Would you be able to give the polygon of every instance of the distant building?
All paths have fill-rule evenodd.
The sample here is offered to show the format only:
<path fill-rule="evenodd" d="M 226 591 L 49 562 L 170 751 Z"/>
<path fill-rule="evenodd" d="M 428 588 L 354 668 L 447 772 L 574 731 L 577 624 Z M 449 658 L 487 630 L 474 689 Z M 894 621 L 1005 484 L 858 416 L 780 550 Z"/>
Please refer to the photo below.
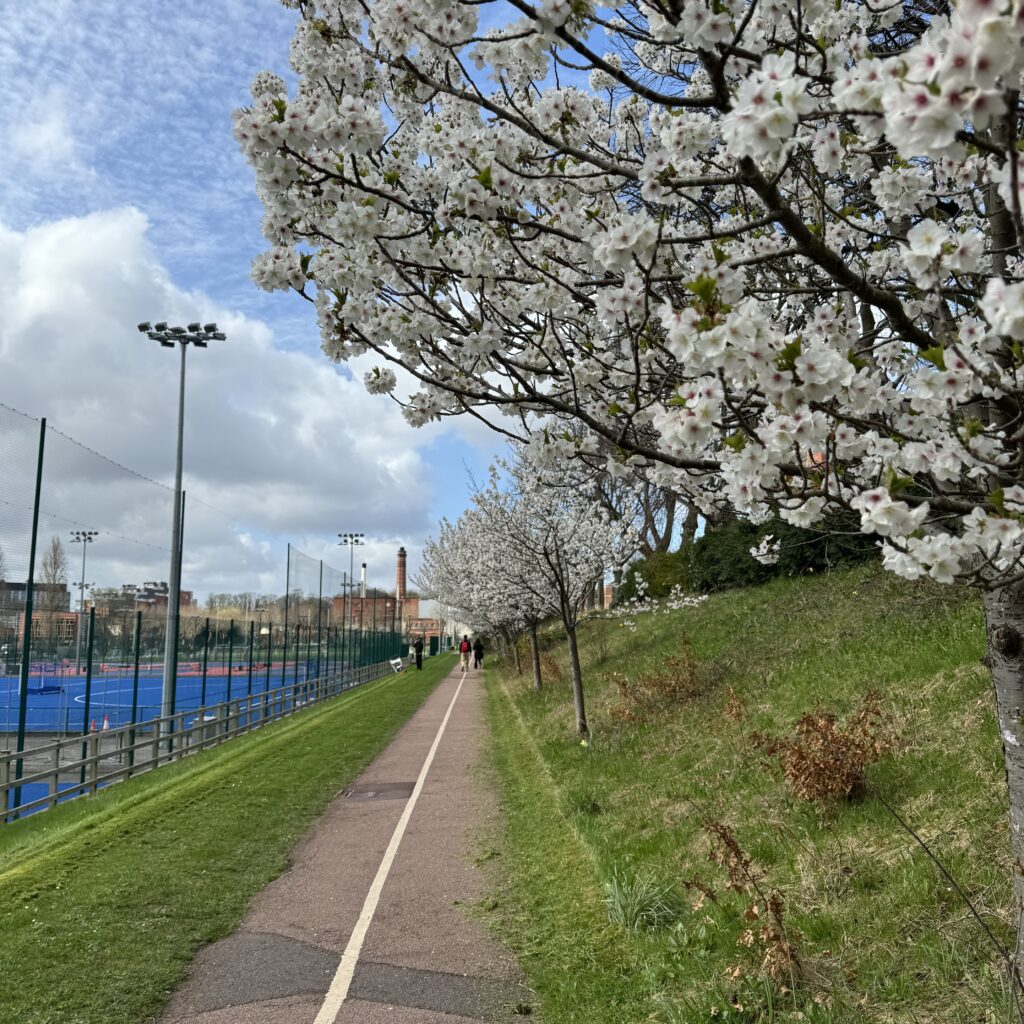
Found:
<path fill-rule="evenodd" d="M 169 601 L 169 587 L 166 581 L 150 581 L 139 585 L 127 584 L 122 586 L 122 592 L 133 596 L 135 610 L 147 611 L 162 608 L 166 609 Z M 182 590 L 179 593 L 179 609 L 192 607 L 195 603 L 192 591 Z"/>
<path fill-rule="evenodd" d="M 124 584 L 119 588 L 93 588 L 87 607 L 94 607 L 98 615 L 106 616 L 129 613 L 139 611 L 146 612 L 166 610 L 168 602 L 168 586 L 166 582 L 151 581 L 141 584 Z M 187 609 L 196 605 L 192 592 L 183 590 L 180 594 L 179 609 Z"/>
<path fill-rule="evenodd" d="M 331 626 L 351 623 L 354 629 L 383 630 L 393 628 L 407 636 L 439 637 L 442 624 L 433 601 L 421 601 L 419 595 L 407 590 L 407 553 L 403 546 L 397 552 L 395 589 L 394 594 L 368 587 L 365 597 L 359 597 L 358 583 L 351 598 L 351 619 L 347 594 L 331 599 Z"/>
<path fill-rule="evenodd" d="M 63 645 L 69 645 L 75 643 L 79 613 L 65 610 L 33 610 L 32 616 L 32 642 L 34 646 L 47 642 Z M 25 611 L 18 612 L 17 635 L 19 643 L 24 641 Z"/>
<path fill-rule="evenodd" d="M 401 622 L 401 610 L 394 596 L 374 589 L 368 588 L 366 597 L 360 598 L 357 587 L 356 595 L 351 599 L 351 616 L 350 616 L 347 596 L 336 596 L 331 600 L 330 623 L 332 627 L 351 624 L 353 629 L 385 631 L 393 628 L 399 631 Z"/>
<path fill-rule="evenodd" d="M 69 611 L 71 596 L 66 583 L 52 584 L 33 582 L 33 603 L 34 609 L 44 608 L 48 611 Z M 0 582 L 0 613 L 24 611 L 27 597 L 27 582 Z"/>

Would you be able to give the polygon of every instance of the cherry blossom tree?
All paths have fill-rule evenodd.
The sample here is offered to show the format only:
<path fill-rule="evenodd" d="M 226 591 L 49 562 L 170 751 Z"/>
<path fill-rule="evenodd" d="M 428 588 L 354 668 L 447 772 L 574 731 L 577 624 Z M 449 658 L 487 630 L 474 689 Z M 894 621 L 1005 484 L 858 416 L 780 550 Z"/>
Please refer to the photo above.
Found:
<path fill-rule="evenodd" d="M 576 0 L 288 0 L 302 13 L 290 57 L 300 83 L 293 97 L 273 74 L 253 83 L 254 105 L 236 115 L 236 138 L 255 167 L 270 248 L 255 261 L 254 277 L 264 288 L 292 288 L 315 305 L 325 351 L 335 361 L 375 354 L 366 387 L 401 400 L 411 424 L 464 412 L 521 437 L 545 414 L 572 422 L 534 446 L 547 463 L 607 449 L 609 469 L 639 469 L 710 515 L 725 506 L 758 521 L 775 512 L 793 525 L 812 526 L 833 510 L 855 511 L 880 544 L 886 567 L 906 577 L 969 582 L 981 591 L 1008 784 L 1015 858 L 1024 859 L 1024 295 L 1020 88 L 1024 57 L 1023 0 L 802 0 L 632 0 L 612 10 Z M 409 396 L 395 396 L 399 377 L 414 382 Z M 1024 871 L 1014 874 L 1024 908 Z"/>

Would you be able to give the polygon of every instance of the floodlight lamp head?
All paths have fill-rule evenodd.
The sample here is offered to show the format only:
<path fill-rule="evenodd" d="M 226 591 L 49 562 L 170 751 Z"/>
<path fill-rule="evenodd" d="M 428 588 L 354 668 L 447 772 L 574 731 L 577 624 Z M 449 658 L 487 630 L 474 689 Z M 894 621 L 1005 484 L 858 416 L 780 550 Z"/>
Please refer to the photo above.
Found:
<path fill-rule="evenodd" d="M 143 322 L 137 325 L 137 329 L 142 333 L 148 333 L 151 329 L 151 324 L 148 322 Z"/>
<path fill-rule="evenodd" d="M 217 331 L 217 327 L 216 323 L 208 323 L 203 326 L 203 331 L 207 333 L 212 333 Z"/>
<path fill-rule="evenodd" d="M 166 332 L 168 328 L 167 322 L 159 322 L 154 325 L 154 330 L 160 333 Z"/>
<path fill-rule="evenodd" d="M 194 346 L 200 348 L 204 348 L 208 347 L 207 341 L 197 338 L 193 338 L 192 342 Z"/>
<path fill-rule="evenodd" d="M 188 333 L 199 333 L 201 329 L 201 325 L 198 323 L 190 323 L 187 327 Z"/>
<path fill-rule="evenodd" d="M 222 332 L 214 332 L 211 337 L 215 340 L 222 341 L 226 340 L 226 334 Z"/>
<path fill-rule="evenodd" d="M 186 332 L 184 328 L 176 326 L 168 329 L 168 333 L 179 336 L 184 335 Z"/>

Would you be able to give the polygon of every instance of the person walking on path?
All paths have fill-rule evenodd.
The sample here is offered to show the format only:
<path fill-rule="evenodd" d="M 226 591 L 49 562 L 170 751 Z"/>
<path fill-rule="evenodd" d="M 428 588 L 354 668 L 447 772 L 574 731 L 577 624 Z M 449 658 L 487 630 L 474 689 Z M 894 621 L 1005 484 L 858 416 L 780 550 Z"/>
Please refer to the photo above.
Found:
<path fill-rule="evenodd" d="M 484 649 L 481 638 L 477 637 L 473 644 L 474 668 L 481 668 L 483 663 Z"/>
<path fill-rule="evenodd" d="M 460 643 L 459 648 L 461 659 L 461 668 L 463 673 L 467 672 L 469 668 L 469 664 L 470 654 L 472 650 L 472 645 L 468 639 L 468 635 L 464 635 Z"/>
<path fill-rule="evenodd" d="M 422 636 L 418 636 L 414 641 L 413 648 L 415 655 L 415 661 L 417 670 L 421 670 L 424 645 L 423 638 Z"/>

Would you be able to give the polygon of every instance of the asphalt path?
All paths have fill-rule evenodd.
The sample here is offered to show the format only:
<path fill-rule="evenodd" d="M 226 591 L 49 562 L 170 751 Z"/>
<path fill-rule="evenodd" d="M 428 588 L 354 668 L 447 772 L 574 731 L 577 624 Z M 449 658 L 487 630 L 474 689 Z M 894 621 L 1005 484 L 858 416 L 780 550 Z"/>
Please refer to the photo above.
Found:
<path fill-rule="evenodd" d="M 455 668 L 356 783 L 338 795 L 293 852 L 290 869 L 257 896 L 236 933 L 199 951 L 185 984 L 173 995 L 161 1024 L 449 1024 L 522 1020 L 533 1002 L 513 956 L 496 943 L 470 909 L 485 891 L 485 881 L 474 863 L 481 835 L 497 821 L 497 800 L 482 764 L 487 731 L 483 708 L 482 673 Z M 417 685 L 416 673 L 407 671 L 394 685 Z"/>

